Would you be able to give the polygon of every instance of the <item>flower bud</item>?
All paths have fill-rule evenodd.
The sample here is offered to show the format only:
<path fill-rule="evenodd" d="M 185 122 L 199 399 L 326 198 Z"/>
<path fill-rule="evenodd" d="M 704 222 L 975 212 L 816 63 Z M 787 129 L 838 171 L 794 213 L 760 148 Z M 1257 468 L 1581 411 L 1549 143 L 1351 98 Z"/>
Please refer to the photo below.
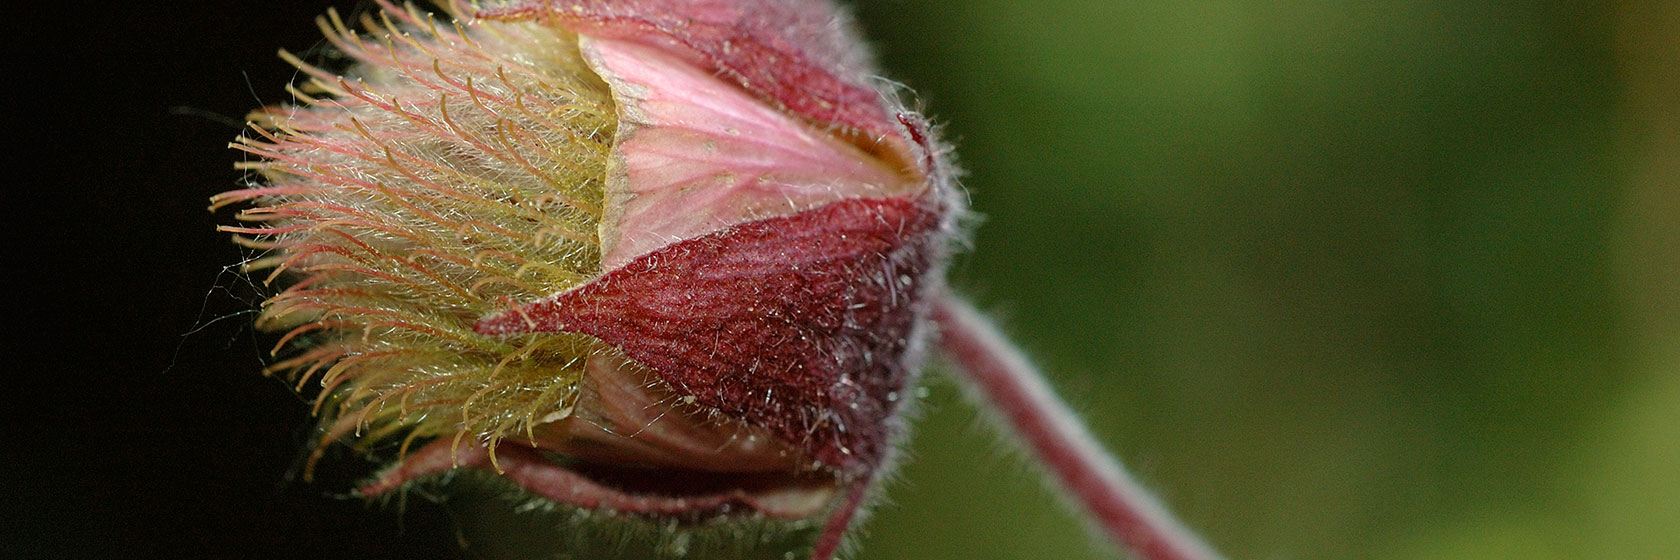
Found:
<path fill-rule="evenodd" d="M 264 252 L 246 265 L 291 283 L 264 304 L 258 325 L 283 331 L 272 370 L 319 383 L 326 441 L 402 441 L 404 452 L 362 492 L 377 495 L 458 466 L 487 468 L 550 500 L 588 509 L 688 522 L 738 515 L 804 520 L 830 512 L 816 556 L 827 556 L 880 471 L 890 466 L 917 368 L 921 337 L 960 206 L 941 150 L 924 123 L 874 77 L 844 15 L 819 0 L 522 1 L 471 11 L 456 5 L 453 23 L 387 4 L 356 33 L 331 11 L 321 24 L 332 46 L 357 62 L 343 78 L 295 60 L 311 79 L 293 91 L 302 104 L 259 111 L 254 134 L 233 145 L 257 158 L 241 165 L 261 176 L 250 187 L 214 197 L 214 206 L 250 202 L 231 231 L 240 243 Z"/>

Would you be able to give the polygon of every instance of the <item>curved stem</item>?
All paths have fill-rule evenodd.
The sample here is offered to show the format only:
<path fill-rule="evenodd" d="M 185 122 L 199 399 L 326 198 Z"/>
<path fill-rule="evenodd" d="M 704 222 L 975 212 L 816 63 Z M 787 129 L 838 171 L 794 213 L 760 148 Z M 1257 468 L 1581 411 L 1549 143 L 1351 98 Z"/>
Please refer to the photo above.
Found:
<path fill-rule="evenodd" d="M 842 502 L 838 504 L 820 533 L 812 551 L 811 560 L 831 560 L 839 553 L 847 533 L 855 517 L 860 510 L 873 482 L 867 479 L 854 482 Z"/>
<path fill-rule="evenodd" d="M 990 404 L 1010 430 L 1057 481 L 1069 499 L 1078 504 L 1110 536 L 1146 560 L 1217 560 L 1221 556 L 1183 526 L 1106 452 L 1065 404 L 1057 397 L 1038 371 L 977 309 L 949 294 L 935 302 L 933 317 L 939 327 L 942 352 L 966 375 L 978 398 Z"/>

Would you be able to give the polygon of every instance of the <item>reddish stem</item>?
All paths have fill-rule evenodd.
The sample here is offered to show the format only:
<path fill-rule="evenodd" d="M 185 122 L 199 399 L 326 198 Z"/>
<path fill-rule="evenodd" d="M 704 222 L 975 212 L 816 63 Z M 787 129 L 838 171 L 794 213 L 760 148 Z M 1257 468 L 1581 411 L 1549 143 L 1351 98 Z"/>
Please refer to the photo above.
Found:
<path fill-rule="evenodd" d="M 870 488 L 872 481 L 867 479 L 854 482 L 844 498 L 833 511 L 813 547 L 811 560 L 832 560 L 839 552 L 853 520 L 861 508 Z"/>
<path fill-rule="evenodd" d="M 1160 503 L 1127 474 L 1117 460 L 1107 453 L 1046 383 L 1039 371 L 981 314 L 969 304 L 949 295 L 935 302 L 934 319 L 939 327 L 943 353 L 965 374 L 981 401 L 988 402 L 1018 439 L 1053 476 L 1069 498 L 1082 507 L 1102 529 L 1141 558 L 1149 560 L 1216 560 L 1221 556 L 1179 523 Z"/>

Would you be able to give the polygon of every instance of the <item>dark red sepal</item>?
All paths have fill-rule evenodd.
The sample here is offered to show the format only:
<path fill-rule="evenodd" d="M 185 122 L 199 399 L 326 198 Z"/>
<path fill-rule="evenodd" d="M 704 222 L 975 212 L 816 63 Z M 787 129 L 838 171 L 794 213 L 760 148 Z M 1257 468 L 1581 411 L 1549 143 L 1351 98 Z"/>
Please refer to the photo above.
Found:
<path fill-rule="evenodd" d="M 918 198 L 848 199 L 794 215 L 746 223 L 655 250 L 591 282 L 548 299 L 484 319 L 474 329 L 483 334 L 568 331 L 595 335 L 655 371 L 680 396 L 763 428 L 803 449 L 809 458 L 848 477 L 867 474 L 881 463 L 893 431 L 898 402 L 910 380 L 905 356 L 917 315 L 926 311 L 920 297 L 939 225 L 937 213 Z"/>
<path fill-rule="evenodd" d="M 670 478 L 668 483 L 649 486 L 650 474 L 631 491 L 614 484 L 612 478 L 560 467 L 530 447 L 506 443 L 498 445 L 493 458 L 489 449 L 475 442 L 455 442 L 445 438 L 429 443 L 357 490 L 365 496 L 384 495 L 411 482 L 457 468 L 474 468 L 498 472 L 531 493 L 556 502 L 591 509 L 695 522 L 733 514 L 747 515 L 756 514 L 778 519 L 801 519 L 814 513 L 833 493 L 821 480 L 795 480 L 706 477 L 700 472 Z"/>

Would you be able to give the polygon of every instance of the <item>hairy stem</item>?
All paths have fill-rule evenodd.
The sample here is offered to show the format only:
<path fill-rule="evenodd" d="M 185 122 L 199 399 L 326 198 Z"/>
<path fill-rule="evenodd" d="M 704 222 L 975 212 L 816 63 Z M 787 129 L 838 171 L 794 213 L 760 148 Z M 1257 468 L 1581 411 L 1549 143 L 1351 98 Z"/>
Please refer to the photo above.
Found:
<path fill-rule="evenodd" d="M 1038 371 L 976 308 L 948 294 L 935 302 L 934 319 L 939 326 L 942 351 L 967 378 L 977 398 L 988 403 L 1019 441 L 1058 482 L 1068 498 L 1081 507 L 1099 527 L 1138 556 L 1148 560 L 1217 560 L 1221 556 L 1184 527 L 1110 456 L 1052 390 Z"/>

